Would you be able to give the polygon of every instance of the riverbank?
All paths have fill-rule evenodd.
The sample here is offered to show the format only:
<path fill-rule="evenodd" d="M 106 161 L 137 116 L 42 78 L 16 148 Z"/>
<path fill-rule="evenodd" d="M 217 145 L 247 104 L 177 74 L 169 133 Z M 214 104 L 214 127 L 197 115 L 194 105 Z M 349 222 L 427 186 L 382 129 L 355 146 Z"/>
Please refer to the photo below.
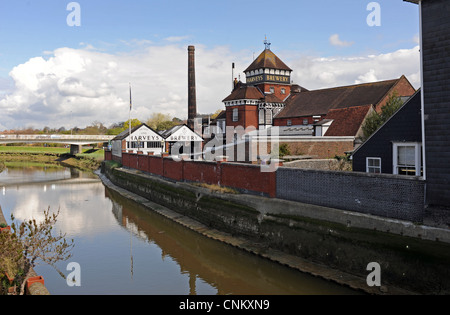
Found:
<path fill-rule="evenodd" d="M 1 165 L 7 166 L 17 162 L 22 162 L 44 164 L 57 164 L 70 167 L 74 167 L 83 170 L 94 171 L 99 168 L 103 160 L 103 150 L 97 150 L 93 149 L 85 150 L 82 154 L 72 155 L 68 154 L 68 149 L 62 148 L 40 147 L 20 147 L 0 146 L 0 172 L 3 170 Z"/>
<path fill-rule="evenodd" d="M 227 194 L 219 193 L 187 183 L 173 182 L 141 172 L 120 168 L 110 163 L 104 163 L 101 177 L 107 187 L 113 187 L 124 195 L 177 222 L 206 236 L 313 275 L 371 294 L 448 294 L 450 290 L 450 277 L 448 267 L 450 260 L 450 244 L 441 240 L 450 240 L 447 230 L 418 226 L 411 223 L 391 220 L 333 209 L 280 200 L 241 194 Z M 368 275 L 367 266 L 371 262 L 378 262 L 381 267 L 382 287 L 369 287 L 365 279 Z"/>

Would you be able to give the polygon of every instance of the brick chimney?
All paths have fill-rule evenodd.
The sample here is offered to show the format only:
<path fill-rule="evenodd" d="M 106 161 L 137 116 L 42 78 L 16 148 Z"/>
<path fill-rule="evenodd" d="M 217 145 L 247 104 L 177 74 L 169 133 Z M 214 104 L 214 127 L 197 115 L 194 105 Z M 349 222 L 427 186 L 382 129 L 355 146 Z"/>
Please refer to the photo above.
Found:
<path fill-rule="evenodd" d="M 188 126 L 192 129 L 194 129 L 194 120 L 197 114 L 196 97 L 195 69 L 195 46 L 189 46 L 188 49 Z"/>

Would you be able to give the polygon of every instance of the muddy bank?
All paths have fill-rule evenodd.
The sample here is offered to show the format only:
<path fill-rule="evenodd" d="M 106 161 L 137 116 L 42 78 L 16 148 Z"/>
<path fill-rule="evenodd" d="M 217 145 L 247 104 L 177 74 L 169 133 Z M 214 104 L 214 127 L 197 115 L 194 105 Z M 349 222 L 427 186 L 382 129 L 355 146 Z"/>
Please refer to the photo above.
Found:
<path fill-rule="evenodd" d="M 49 153 L 32 153 L 14 152 L 10 153 L 8 152 L 0 152 L 0 172 L 4 170 L 5 166 L 12 163 L 19 162 L 36 163 L 40 163 L 43 165 L 52 164 L 56 164 L 69 167 L 74 167 L 83 170 L 88 170 L 92 171 L 97 170 L 100 166 L 102 161 L 94 158 L 84 157 L 80 157 L 67 154 Z"/>

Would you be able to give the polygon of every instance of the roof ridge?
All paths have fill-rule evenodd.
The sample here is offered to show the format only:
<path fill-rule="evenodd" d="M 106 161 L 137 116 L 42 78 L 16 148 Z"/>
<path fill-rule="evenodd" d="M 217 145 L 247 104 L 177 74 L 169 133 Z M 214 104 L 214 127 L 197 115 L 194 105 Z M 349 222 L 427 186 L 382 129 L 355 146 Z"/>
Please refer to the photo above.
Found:
<path fill-rule="evenodd" d="M 367 82 L 363 83 L 340 86 L 328 88 L 324 88 L 311 90 L 305 91 L 302 93 L 306 93 L 319 91 L 330 90 L 345 89 L 353 87 L 358 87 L 368 85 L 379 85 L 383 83 L 393 82 L 392 83 L 399 81 L 402 78 L 397 78 L 399 79 L 392 79 L 380 81 Z"/>

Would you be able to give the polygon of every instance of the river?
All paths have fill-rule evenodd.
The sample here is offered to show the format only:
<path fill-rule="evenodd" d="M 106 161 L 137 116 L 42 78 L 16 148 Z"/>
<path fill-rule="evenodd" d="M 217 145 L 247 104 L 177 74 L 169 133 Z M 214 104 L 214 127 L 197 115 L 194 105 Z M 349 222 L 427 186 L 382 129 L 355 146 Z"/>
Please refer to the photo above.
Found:
<path fill-rule="evenodd" d="M 44 277 L 47 289 L 54 295 L 197 295 L 310 295 L 359 294 L 349 288 L 297 271 L 200 235 L 177 224 L 106 188 L 96 175 L 60 166 L 15 166 L 6 169 L 0 176 L 0 205 L 8 222 L 12 212 L 18 221 L 33 218 L 39 219 L 43 217 L 43 210 L 50 208 L 51 212 L 61 211 L 55 229 L 67 234 L 67 239 L 73 239 L 75 246 L 72 251 L 73 255 L 69 261 L 59 263 L 58 268 L 67 276 L 72 270 L 67 268 L 69 262 L 76 262 L 80 267 L 80 286 L 70 286 L 52 267 L 40 265 L 35 268 L 36 272 Z"/>

